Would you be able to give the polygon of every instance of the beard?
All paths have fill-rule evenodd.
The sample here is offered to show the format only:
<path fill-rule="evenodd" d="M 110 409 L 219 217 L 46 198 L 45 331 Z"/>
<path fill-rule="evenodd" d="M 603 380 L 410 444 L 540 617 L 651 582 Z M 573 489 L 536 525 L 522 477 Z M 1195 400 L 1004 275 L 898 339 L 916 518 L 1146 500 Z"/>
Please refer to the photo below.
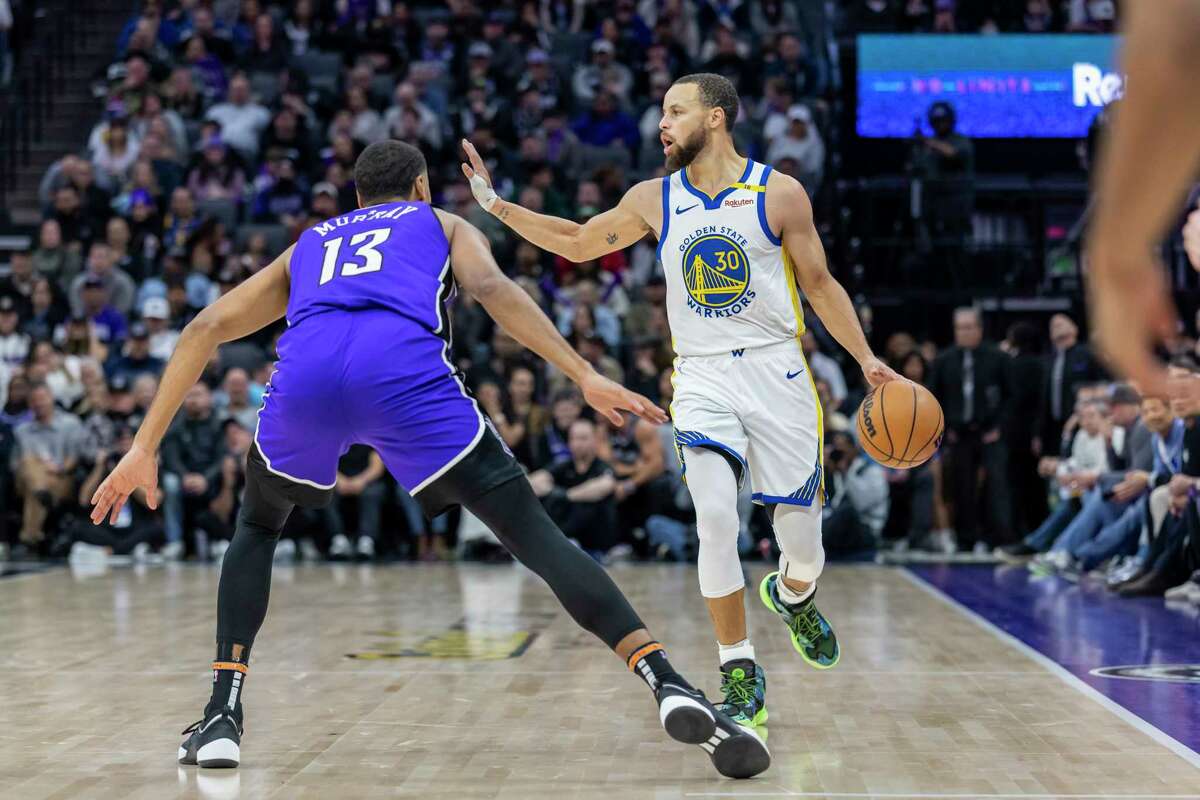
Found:
<path fill-rule="evenodd" d="M 676 142 L 675 147 L 666 158 L 666 166 L 669 171 L 673 172 L 690 165 L 706 147 L 710 138 L 708 129 L 702 127 L 685 140 Z"/>

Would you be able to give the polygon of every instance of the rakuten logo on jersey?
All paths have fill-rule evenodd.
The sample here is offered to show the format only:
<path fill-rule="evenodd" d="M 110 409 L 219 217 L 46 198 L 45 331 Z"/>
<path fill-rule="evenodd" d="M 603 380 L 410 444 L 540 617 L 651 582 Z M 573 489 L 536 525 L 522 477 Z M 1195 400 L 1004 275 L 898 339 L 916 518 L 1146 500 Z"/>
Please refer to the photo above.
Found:
<path fill-rule="evenodd" d="M 1098 66 L 1088 63 L 1074 63 L 1072 70 L 1073 103 L 1076 107 L 1095 106 L 1103 107 L 1116 100 L 1120 99 L 1123 93 L 1124 78 L 1120 73 L 1112 72 L 1105 73 Z"/>
<path fill-rule="evenodd" d="M 754 199 L 731 199 L 724 202 L 724 207 L 738 207 L 748 205 L 754 203 Z"/>

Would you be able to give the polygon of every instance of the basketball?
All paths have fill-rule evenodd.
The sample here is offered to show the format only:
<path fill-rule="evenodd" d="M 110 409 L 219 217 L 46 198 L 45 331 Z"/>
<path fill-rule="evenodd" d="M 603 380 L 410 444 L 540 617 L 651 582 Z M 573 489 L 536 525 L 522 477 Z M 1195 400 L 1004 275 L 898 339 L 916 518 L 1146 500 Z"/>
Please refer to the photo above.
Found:
<path fill-rule="evenodd" d="M 924 386 L 907 380 L 898 380 L 885 383 L 872 389 L 859 407 L 857 421 L 859 442 L 866 453 L 883 466 L 899 469 L 910 469 L 925 463 L 939 447 L 943 433 L 944 417 L 940 404 Z"/>

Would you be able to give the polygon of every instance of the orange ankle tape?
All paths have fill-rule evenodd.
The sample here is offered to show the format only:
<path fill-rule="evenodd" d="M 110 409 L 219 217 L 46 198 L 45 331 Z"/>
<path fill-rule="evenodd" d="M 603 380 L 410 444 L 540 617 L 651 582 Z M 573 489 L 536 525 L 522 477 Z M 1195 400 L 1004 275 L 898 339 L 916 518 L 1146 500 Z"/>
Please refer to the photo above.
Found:
<path fill-rule="evenodd" d="M 664 650 L 664 648 L 659 642 L 650 642 L 640 647 L 631 654 L 627 660 L 627 666 L 632 672 L 636 667 L 637 662 L 646 656 L 656 651 Z"/>
<path fill-rule="evenodd" d="M 248 666 L 244 664 L 236 662 L 212 662 L 212 669 L 216 671 L 226 670 L 239 672 L 243 674 L 248 674 Z"/>

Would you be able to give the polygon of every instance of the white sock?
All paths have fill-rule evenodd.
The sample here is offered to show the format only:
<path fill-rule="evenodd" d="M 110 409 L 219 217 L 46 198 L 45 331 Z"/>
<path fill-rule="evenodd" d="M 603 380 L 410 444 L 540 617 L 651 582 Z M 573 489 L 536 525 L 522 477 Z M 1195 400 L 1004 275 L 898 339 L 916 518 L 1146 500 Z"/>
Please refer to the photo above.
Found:
<path fill-rule="evenodd" d="M 731 661 L 741 659 L 755 660 L 755 651 L 748 638 L 736 643 L 729 645 L 718 643 L 720 663 L 723 665 Z"/>
<path fill-rule="evenodd" d="M 782 601 L 790 606 L 794 606 L 809 598 L 815 591 L 816 586 L 815 582 L 811 583 L 803 592 L 798 592 L 791 588 L 780 578 L 776 583 L 776 591 Z"/>

